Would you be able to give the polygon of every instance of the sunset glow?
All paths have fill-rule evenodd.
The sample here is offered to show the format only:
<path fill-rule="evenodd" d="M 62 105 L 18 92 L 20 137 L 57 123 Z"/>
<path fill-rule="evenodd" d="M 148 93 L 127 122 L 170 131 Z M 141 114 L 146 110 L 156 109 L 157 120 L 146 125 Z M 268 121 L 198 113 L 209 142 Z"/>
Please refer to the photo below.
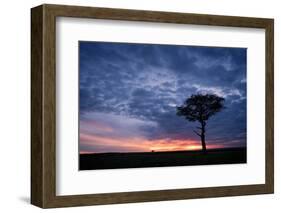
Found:
<path fill-rule="evenodd" d="M 118 139 L 108 138 L 92 135 L 80 134 L 80 139 L 82 144 L 89 146 L 87 147 L 92 147 L 93 151 L 92 153 L 98 153 L 99 151 L 94 151 L 96 147 L 102 146 L 104 147 L 108 147 L 108 150 L 116 149 L 120 151 L 129 152 L 139 152 L 162 151 L 181 151 L 198 150 L 202 149 L 201 143 L 200 141 L 184 140 L 147 140 L 139 138 L 123 139 Z M 210 149 L 219 148 L 223 148 L 223 146 L 219 145 L 212 144 L 207 146 Z M 82 150 L 81 153 L 91 153 L 90 151 L 87 152 Z"/>
<path fill-rule="evenodd" d="M 94 151 L 94 148 L 99 146 L 110 147 L 109 151 L 110 150 L 115 148 L 119 150 L 123 150 L 127 152 L 139 152 L 160 151 L 169 151 L 192 150 L 200 150 L 201 148 L 200 141 L 184 140 L 147 140 L 139 138 L 121 139 L 115 138 L 109 138 L 92 135 L 80 134 L 80 139 L 83 144 L 88 146 L 92 146 Z"/>
<path fill-rule="evenodd" d="M 81 122 L 80 127 L 80 153 L 83 154 L 93 153 L 116 152 L 149 152 L 178 151 L 182 151 L 201 150 L 202 148 L 200 140 L 184 139 L 173 139 L 169 138 L 161 139 L 149 139 L 140 136 L 136 130 L 134 134 L 126 137 L 122 136 L 124 129 L 120 128 L 113 129 L 113 127 L 108 126 L 104 124 L 96 122 Z M 212 149 L 223 148 L 226 146 L 222 144 L 216 144 L 212 143 L 207 145 L 207 149 Z"/>

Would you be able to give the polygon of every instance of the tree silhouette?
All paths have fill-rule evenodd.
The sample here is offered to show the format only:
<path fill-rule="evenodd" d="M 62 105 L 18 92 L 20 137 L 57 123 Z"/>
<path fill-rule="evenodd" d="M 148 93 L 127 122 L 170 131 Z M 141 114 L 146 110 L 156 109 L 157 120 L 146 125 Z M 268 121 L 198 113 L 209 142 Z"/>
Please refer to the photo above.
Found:
<path fill-rule="evenodd" d="M 206 126 L 206 121 L 212 116 L 221 111 L 224 107 L 224 101 L 225 99 L 214 94 L 197 94 L 195 95 L 191 95 L 191 97 L 187 98 L 182 106 L 177 107 L 177 115 L 182 116 L 189 121 L 193 122 L 197 121 L 202 125 L 199 127 L 195 127 L 200 130 L 200 132 L 194 131 L 201 139 L 202 146 L 202 150 L 206 153 L 206 144 L 205 140 Z"/>

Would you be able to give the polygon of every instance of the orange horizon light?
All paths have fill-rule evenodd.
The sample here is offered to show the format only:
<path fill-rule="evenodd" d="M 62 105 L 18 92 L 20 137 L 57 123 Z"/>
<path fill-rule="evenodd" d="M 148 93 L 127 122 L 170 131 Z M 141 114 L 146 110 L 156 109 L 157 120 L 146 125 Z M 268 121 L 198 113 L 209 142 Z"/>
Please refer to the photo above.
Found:
<path fill-rule="evenodd" d="M 133 137 L 135 138 L 120 138 L 108 137 L 82 133 L 80 136 L 80 143 L 94 148 L 91 151 L 87 150 L 81 150 L 80 153 L 91 153 L 114 152 L 149 152 L 153 151 L 157 152 L 166 151 L 184 151 L 201 150 L 202 146 L 200 141 L 192 140 L 188 139 L 184 140 L 162 139 L 150 140 L 143 138 Z M 219 148 L 223 148 L 223 145 L 215 144 L 211 144 L 206 147 L 210 149 Z M 98 149 L 94 149 L 97 147 L 103 147 L 102 151 L 98 151 Z M 109 151 L 103 151 L 107 149 Z"/>

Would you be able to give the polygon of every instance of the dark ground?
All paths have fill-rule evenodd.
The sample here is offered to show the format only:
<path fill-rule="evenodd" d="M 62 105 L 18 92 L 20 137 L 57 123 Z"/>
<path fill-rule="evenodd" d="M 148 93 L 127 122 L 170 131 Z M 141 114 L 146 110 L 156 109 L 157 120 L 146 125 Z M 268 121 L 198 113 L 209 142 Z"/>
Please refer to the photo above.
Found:
<path fill-rule="evenodd" d="M 87 154 L 80 154 L 79 170 L 84 170 L 105 169 L 128 168 L 155 167 L 176 166 L 199 165 L 224 164 L 229 164 L 246 163 L 246 148 L 229 148 L 227 149 L 217 149 L 209 150 L 206 155 L 200 151 L 184 151 L 162 152 L 146 152 L 124 153 L 109 153 Z"/>

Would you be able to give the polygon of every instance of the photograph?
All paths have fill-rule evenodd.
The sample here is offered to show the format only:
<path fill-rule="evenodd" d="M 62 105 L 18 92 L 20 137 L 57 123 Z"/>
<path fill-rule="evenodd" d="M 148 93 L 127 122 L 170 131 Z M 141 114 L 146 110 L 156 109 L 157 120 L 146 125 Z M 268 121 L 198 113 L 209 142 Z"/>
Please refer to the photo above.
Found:
<path fill-rule="evenodd" d="M 78 46 L 79 68 L 79 142 L 79 170 L 120 169 L 154 167 L 193 166 L 229 164 L 247 164 L 247 48 L 239 47 L 196 46 L 169 44 L 127 43 L 92 41 L 79 41 Z"/>

